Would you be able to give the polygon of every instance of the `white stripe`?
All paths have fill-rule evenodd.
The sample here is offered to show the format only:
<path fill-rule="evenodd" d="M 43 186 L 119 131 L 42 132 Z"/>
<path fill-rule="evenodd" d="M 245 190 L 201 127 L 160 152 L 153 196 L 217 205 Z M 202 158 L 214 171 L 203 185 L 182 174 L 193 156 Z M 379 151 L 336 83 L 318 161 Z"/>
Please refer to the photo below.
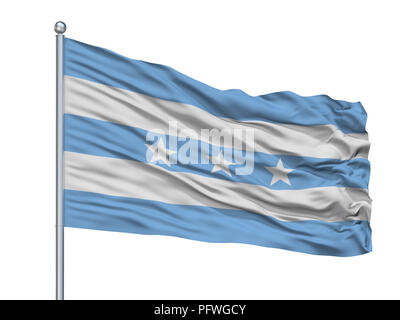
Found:
<path fill-rule="evenodd" d="M 65 188 L 73 190 L 91 192 L 117 196 L 137 198 L 163 202 L 171 204 L 207 206 L 217 208 L 236 209 L 271 216 L 284 221 L 313 220 L 333 221 L 354 220 L 369 220 L 371 203 L 367 190 L 361 189 L 329 187 L 298 190 L 273 190 L 261 186 L 205 177 L 200 175 L 180 172 L 171 172 L 159 166 L 128 160 L 101 157 L 69 152 L 65 152 Z"/>
<path fill-rule="evenodd" d="M 200 136 L 200 129 L 217 129 L 221 130 L 225 128 L 244 130 L 250 128 L 254 128 L 254 151 L 270 154 L 304 156 L 320 158 L 329 158 L 345 160 L 357 157 L 367 157 L 369 148 L 368 134 L 345 134 L 332 125 L 306 126 L 250 121 L 239 121 L 217 117 L 197 107 L 181 103 L 160 99 L 129 91 L 72 77 L 65 76 L 65 113 L 88 117 L 139 128 L 149 131 L 158 129 L 168 133 L 169 121 L 177 121 L 180 128 L 188 128 L 195 131 Z"/>

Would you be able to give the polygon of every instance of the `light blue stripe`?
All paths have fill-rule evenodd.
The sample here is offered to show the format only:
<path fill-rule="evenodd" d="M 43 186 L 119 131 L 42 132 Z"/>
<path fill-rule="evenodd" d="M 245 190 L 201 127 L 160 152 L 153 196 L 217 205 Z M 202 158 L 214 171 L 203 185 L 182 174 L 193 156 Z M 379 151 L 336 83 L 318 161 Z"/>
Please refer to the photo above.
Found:
<path fill-rule="evenodd" d="M 353 103 L 331 99 L 330 97 L 323 95 L 304 97 L 288 91 L 258 96 L 250 96 L 239 90 L 219 90 L 206 85 L 182 74 L 169 67 L 126 58 L 106 49 L 88 45 L 71 39 L 65 39 L 65 64 L 64 71 L 65 75 L 76 77 L 144 94 L 158 98 L 194 105 L 216 116 L 234 119 L 242 121 L 250 120 L 303 125 L 319 125 L 332 124 L 345 133 L 364 133 L 367 115 L 360 102 Z"/>
<path fill-rule="evenodd" d="M 211 173 L 213 164 L 173 164 L 169 167 L 165 164 L 158 164 L 167 170 L 193 173 L 209 177 L 266 186 L 273 189 L 300 189 L 329 186 L 344 187 L 368 188 L 369 174 L 369 161 L 362 158 L 348 160 L 326 159 L 280 155 L 272 155 L 256 152 L 254 156 L 255 165 L 253 173 L 249 175 L 234 175 L 230 177 L 222 171 Z M 146 154 L 147 148 L 145 144 L 153 144 L 145 139 L 148 131 L 140 129 L 79 116 L 67 114 L 64 116 L 65 140 L 64 145 L 65 151 L 69 151 L 94 155 L 146 162 Z M 281 157 L 285 167 L 295 169 L 289 175 L 291 186 L 281 181 L 270 186 L 272 175 L 264 166 L 275 166 Z M 177 142 L 179 147 L 185 142 Z M 169 146 L 168 137 L 165 143 Z M 230 166 L 231 171 L 236 166 Z"/>
<path fill-rule="evenodd" d="M 319 221 L 283 222 L 270 217 L 237 210 L 219 209 L 199 206 L 173 205 L 160 202 L 132 198 L 118 197 L 100 194 L 69 190 L 64 190 L 65 206 L 65 226 L 70 227 L 133 233 L 175 236 L 190 239 L 211 242 L 230 242 L 251 244 L 321 255 L 344 256 L 351 256 L 363 254 L 371 251 L 371 231 L 368 221 L 323 222 Z"/>

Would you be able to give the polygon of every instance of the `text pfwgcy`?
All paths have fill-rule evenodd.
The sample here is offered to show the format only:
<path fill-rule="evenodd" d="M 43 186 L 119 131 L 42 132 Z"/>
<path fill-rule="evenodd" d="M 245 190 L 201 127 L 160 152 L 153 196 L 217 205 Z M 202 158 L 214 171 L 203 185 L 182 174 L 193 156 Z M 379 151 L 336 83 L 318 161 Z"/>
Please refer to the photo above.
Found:
<path fill-rule="evenodd" d="M 237 304 L 229 305 L 228 304 L 222 305 L 204 304 L 200 304 L 193 308 L 189 308 L 188 306 L 170 306 L 162 304 L 160 306 L 156 306 L 154 310 L 154 315 L 171 315 L 180 316 L 184 319 L 189 313 L 200 315 L 243 315 L 245 311 L 246 305 L 241 305 Z"/>

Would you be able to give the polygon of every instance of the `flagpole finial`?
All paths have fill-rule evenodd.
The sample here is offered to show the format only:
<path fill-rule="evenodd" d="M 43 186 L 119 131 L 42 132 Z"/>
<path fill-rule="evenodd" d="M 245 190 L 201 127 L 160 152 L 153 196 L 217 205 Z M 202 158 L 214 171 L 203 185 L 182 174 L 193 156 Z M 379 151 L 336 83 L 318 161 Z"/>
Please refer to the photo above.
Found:
<path fill-rule="evenodd" d="M 59 21 L 55 23 L 54 29 L 57 34 L 63 34 L 65 32 L 67 28 L 65 23 L 61 21 Z"/>

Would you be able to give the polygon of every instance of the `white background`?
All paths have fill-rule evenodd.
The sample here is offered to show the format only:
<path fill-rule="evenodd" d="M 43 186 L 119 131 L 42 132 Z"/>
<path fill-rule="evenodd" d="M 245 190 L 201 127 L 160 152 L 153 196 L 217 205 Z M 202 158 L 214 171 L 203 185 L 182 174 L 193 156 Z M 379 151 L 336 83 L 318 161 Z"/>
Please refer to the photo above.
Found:
<path fill-rule="evenodd" d="M 332 298 L 336 299 L 379 298 L 400 298 L 399 196 L 400 41 L 400 1 L 150 1 L 15 1 L 0 2 L 0 104 L 1 108 L 0 125 L 1 142 L 0 175 L 0 299 L 54 299 L 55 289 L 55 44 L 54 22 L 61 19 L 69 25 L 65 36 L 113 50 L 129 57 L 168 65 L 194 78 L 220 89 L 240 88 L 253 96 L 283 90 L 290 90 L 302 95 L 327 94 L 336 99 L 362 102 L 369 115 L 367 127 L 372 145 L 370 155 L 372 165 L 370 192 L 373 202 L 372 223 L 374 252 L 366 255 L 350 258 L 321 257 L 241 244 L 211 244 L 169 237 L 139 235 L 72 229 L 65 229 L 65 298 L 70 299 L 161 299 L 222 298 L 229 299 Z"/>

